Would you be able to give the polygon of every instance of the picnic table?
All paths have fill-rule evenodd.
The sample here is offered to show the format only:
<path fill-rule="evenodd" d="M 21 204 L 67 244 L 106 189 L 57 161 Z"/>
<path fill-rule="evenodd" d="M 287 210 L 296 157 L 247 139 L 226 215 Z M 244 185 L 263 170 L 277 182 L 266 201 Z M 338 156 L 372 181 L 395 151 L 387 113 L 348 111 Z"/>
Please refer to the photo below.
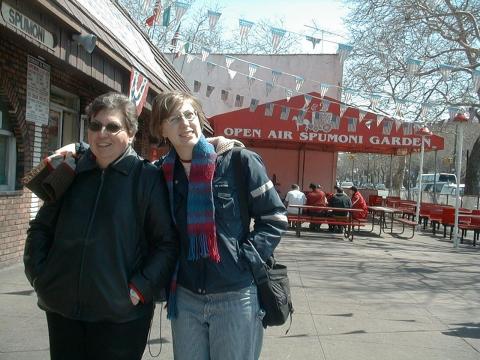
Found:
<path fill-rule="evenodd" d="M 403 234 L 405 229 L 405 225 L 412 227 L 412 238 L 414 233 L 417 223 L 414 221 L 402 218 L 395 218 L 394 214 L 401 214 L 403 213 L 402 209 L 396 208 L 387 207 L 379 206 L 368 206 L 369 212 L 373 213 L 372 214 L 372 225 L 371 232 L 375 231 L 374 230 L 375 222 L 375 216 L 378 215 L 379 219 L 378 223 L 379 225 L 379 235 L 386 232 L 386 230 L 390 230 L 390 234 L 394 234 L 393 227 L 394 221 L 401 223 L 403 227 L 401 232 L 394 235 L 398 235 Z M 390 221 L 388 226 L 387 217 L 387 213 L 390 217 Z"/>
<path fill-rule="evenodd" d="M 362 212 L 362 209 L 342 208 L 320 206 L 304 205 L 289 205 L 289 207 L 296 208 L 299 210 L 297 214 L 288 214 L 288 220 L 295 223 L 296 236 L 301 237 L 301 226 L 302 222 L 307 222 L 317 224 L 324 224 L 342 226 L 344 227 L 344 237 L 352 241 L 354 236 L 354 227 L 365 226 L 366 220 L 353 218 L 353 214 Z M 312 214 L 308 212 L 325 213 L 325 216 L 320 216 Z M 344 216 L 333 215 L 336 213 L 348 213 Z M 305 209 L 309 211 L 304 213 Z"/>

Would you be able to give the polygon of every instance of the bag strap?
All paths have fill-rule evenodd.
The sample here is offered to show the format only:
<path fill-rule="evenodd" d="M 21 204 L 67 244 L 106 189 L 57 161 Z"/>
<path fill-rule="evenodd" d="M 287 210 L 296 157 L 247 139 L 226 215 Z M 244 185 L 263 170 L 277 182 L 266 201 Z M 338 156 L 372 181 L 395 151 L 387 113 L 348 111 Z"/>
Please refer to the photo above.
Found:
<path fill-rule="evenodd" d="M 240 215 L 242 223 L 244 229 L 248 234 L 250 227 L 250 221 L 251 219 L 248 208 L 248 189 L 245 181 L 245 177 L 243 172 L 243 168 L 245 165 L 243 159 L 241 155 L 242 147 L 235 147 L 231 150 L 232 152 L 231 159 L 234 167 L 235 177 L 235 181 L 238 188 L 239 199 Z"/>

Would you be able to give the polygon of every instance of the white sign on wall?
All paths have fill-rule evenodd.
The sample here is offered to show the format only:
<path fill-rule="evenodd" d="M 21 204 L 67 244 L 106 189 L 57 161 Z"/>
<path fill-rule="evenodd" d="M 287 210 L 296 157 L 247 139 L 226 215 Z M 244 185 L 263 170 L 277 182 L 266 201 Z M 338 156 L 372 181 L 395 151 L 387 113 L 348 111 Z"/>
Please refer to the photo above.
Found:
<path fill-rule="evenodd" d="M 27 121 L 33 122 L 39 125 L 48 125 L 49 113 L 50 91 L 50 66 L 36 58 L 28 55 L 27 82 L 26 116 Z"/>

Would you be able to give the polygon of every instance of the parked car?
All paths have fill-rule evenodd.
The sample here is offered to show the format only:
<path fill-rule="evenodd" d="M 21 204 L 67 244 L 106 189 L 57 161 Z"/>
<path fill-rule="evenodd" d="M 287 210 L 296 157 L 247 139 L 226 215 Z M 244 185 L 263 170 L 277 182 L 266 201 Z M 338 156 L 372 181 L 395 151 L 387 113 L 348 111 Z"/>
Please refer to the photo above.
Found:
<path fill-rule="evenodd" d="M 352 187 L 353 186 L 354 186 L 353 182 L 349 181 L 345 181 L 341 183 L 340 186 L 343 189 L 348 189 Z"/>
<path fill-rule="evenodd" d="M 378 190 L 387 190 L 386 186 L 383 184 L 378 184 L 374 187 Z"/>
<path fill-rule="evenodd" d="M 444 184 L 440 192 L 440 195 L 447 195 L 456 196 L 456 192 L 457 188 L 456 184 Z M 464 194 L 464 190 L 465 186 L 464 184 L 460 184 L 460 196 L 463 196 Z"/>

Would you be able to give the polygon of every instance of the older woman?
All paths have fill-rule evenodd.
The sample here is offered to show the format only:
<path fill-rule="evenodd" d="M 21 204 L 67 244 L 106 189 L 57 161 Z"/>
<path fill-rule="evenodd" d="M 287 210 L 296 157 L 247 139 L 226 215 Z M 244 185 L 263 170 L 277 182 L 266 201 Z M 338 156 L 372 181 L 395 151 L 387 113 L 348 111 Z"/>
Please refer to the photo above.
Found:
<path fill-rule="evenodd" d="M 166 140 L 172 147 L 164 159 L 162 166 L 172 206 L 171 211 L 180 236 L 180 256 L 169 299 L 169 315 L 172 320 L 174 357 L 178 360 L 211 359 L 247 360 L 259 358 L 263 336 L 262 320 L 264 313 L 259 305 L 256 286 L 244 253 L 246 240 L 250 240 L 264 261 L 270 257 L 287 225 L 285 209 L 258 155 L 245 149 L 241 151 L 243 170 L 250 193 L 240 194 L 235 179 L 234 164 L 231 160 L 233 147 L 242 145 L 236 141 L 220 138 L 205 139 L 201 132 L 206 119 L 199 101 L 190 95 L 182 92 L 162 93 L 155 99 L 152 110 L 151 133 Z M 240 196 L 248 197 L 249 212 L 256 222 L 251 232 L 242 226 L 239 203 Z"/>
<path fill-rule="evenodd" d="M 161 171 L 140 159 L 131 146 L 137 127 L 136 107 L 125 95 L 109 93 L 96 98 L 87 108 L 89 148 L 78 162 L 74 182 L 59 201 L 44 204 L 30 225 L 26 242 L 24 260 L 26 275 L 37 293 L 39 307 L 47 312 L 51 359 L 141 359 L 145 346 L 154 305 L 153 294 L 155 290 L 168 284 L 175 264 L 177 253 L 176 233 L 170 215 L 168 195 Z"/>

